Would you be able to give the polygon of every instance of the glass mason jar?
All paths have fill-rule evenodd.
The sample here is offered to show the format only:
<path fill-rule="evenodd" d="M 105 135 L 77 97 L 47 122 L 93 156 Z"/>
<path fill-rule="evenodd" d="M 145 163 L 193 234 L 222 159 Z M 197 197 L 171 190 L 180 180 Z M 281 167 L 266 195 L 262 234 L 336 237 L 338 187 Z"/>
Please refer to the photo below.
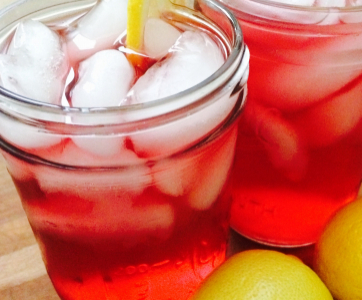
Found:
<path fill-rule="evenodd" d="M 323 7 L 291 5 L 284 1 L 242 0 L 222 0 L 234 12 L 241 26 L 245 41 L 250 50 L 250 76 L 248 82 L 248 100 L 239 130 L 233 197 L 235 201 L 232 208 L 231 225 L 237 232 L 259 242 L 279 246 L 298 246 L 315 243 L 325 224 L 332 214 L 356 197 L 362 178 L 362 44 L 362 6 L 334 7 Z M 309 1 L 310 5 L 324 1 Z"/>
<path fill-rule="evenodd" d="M 214 74 L 196 85 L 176 94 L 144 103 L 107 107 L 71 107 L 45 103 L 14 93 L 0 86 L 0 144 L 8 169 L 17 189 L 31 226 L 40 248 L 47 271 L 58 294 L 63 300 L 92 299 L 164 299 L 188 299 L 203 279 L 224 260 L 228 234 L 230 195 L 229 176 L 233 161 L 237 134 L 237 121 L 245 102 L 249 55 L 237 21 L 222 5 L 209 0 L 196 2 L 193 10 L 176 5 L 162 15 L 164 19 L 184 30 L 202 30 L 217 40 L 225 56 L 225 62 Z M 96 1 L 74 0 L 20 0 L 0 11 L 0 31 L 2 51 L 6 49 L 19 21 L 33 18 L 58 31 L 93 7 Z"/>

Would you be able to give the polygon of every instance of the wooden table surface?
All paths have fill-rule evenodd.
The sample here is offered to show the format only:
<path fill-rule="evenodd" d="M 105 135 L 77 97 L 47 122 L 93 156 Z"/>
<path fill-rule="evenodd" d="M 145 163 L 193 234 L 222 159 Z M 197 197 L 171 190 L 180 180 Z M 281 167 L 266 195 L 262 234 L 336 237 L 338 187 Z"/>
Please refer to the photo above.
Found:
<path fill-rule="evenodd" d="M 41 259 L 40 252 L 34 238 L 16 191 L 9 175 L 5 167 L 4 159 L 0 156 L 0 300 L 60 300 L 51 284 L 50 280 L 46 274 L 45 268 Z M 0 8 L 1 8 L 15 1 L 16 0 L 0 0 Z"/>
<path fill-rule="evenodd" d="M 0 300 L 59 300 L 59 298 L 54 290 L 48 277 L 40 255 L 40 252 L 33 235 L 15 188 L 9 175 L 6 169 L 4 160 L 0 156 Z"/>
<path fill-rule="evenodd" d="M 39 249 L 37 245 L 18 196 L 10 177 L 6 169 L 3 158 L 0 155 L 0 300 L 60 300 L 55 291 L 47 274 L 41 258 Z M 0 0 L 0 8 L 13 2 L 16 0 Z"/>

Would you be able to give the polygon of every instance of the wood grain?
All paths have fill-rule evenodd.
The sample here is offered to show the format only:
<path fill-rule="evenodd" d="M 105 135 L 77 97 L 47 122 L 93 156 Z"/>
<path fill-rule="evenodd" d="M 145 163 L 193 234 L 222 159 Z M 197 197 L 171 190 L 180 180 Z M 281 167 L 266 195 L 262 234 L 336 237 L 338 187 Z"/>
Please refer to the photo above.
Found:
<path fill-rule="evenodd" d="M 0 156 L 0 300 L 59 300 L 47 274 L 39 250 L 25 214 L 22 208 L 21 203 L 11 179 L 6 169 L 4 159 Z"/>
<path fill-rule="evenodd" d="M 46 272 L 39 250 L 25 214 L 22 208 L 21 203 L 11 179 L 6 169 L 4 159 L 0 155 L 0 300 L 57 300 L 61 299 L 57 295 Z M 15 1 L 13 0 L 0 0 L 0 9 L 5 6 Z"/>

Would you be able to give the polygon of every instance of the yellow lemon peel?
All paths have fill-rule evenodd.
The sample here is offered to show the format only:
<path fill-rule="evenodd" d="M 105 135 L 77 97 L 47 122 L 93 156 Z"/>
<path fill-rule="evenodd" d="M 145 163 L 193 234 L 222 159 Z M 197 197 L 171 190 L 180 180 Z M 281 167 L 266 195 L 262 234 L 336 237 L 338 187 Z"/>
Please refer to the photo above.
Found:
<path fill-rule="evenodd" d="M 127 8 L 127 28 L 126 47 L 129 49 L 138 53 L 142 53 L 143 49 L 143 44 L 144 30 L 147 19 L 151 17 L 156 18 L 160 18 L 163 11 L 169 10 L 175 5 L 180 6 L 184 6 L 189 8 L 193 8 L 194 4 L 194 0 L 173 0 L 172 2 L 169 0 L 129 0 Z M 132 54 L 131 53 L 130 58 L 133 63 L 137 65 L 137 60 L 142 59 L 140 55 Z"/>

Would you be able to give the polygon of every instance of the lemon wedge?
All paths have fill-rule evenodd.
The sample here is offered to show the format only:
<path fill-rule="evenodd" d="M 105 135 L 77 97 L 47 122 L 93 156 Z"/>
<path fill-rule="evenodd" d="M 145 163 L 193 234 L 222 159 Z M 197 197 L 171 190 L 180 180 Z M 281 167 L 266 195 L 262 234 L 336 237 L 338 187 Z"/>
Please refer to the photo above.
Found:
<path fill-rule="evenodd" d="M 170 10 L 175 5 L 183 5 L 190 8 L 193 7 L 194 1 L 195 0 L 128 0 L 127 13 L 127 31 L 126 44 L 127 48 L 133 51 L 138 53 L 142 53 L 144 49 L 144 37 L 145 25 L 149 17 L 150 18 L 160 18 L 163 11 Z M 143 58 L 139 55 L 134 54 L 129 56 L 133 64 L 137 65 L 141 59 Z"/>
<path fill-rule="evenodd" d="M 127 48 L 137 51 L 139 51 L 142 49 L 143 41 L 143 37 L 144 25 L 148 17 L 148 12 L 150 0 L 129 0 L 127 10 L 127 36 L 126 40 Z"/>
<path fill-rule="evenodd" d="M 126 43 L 128 48 L 137 52 L 142 52 L 143 46 L 143 41 L 144 29 L 146 22 L 149 17 L 159 18 L 159 7 L 170 4 L 169 0 L 129 0 L 127 8 L 127 34 Z"/>

